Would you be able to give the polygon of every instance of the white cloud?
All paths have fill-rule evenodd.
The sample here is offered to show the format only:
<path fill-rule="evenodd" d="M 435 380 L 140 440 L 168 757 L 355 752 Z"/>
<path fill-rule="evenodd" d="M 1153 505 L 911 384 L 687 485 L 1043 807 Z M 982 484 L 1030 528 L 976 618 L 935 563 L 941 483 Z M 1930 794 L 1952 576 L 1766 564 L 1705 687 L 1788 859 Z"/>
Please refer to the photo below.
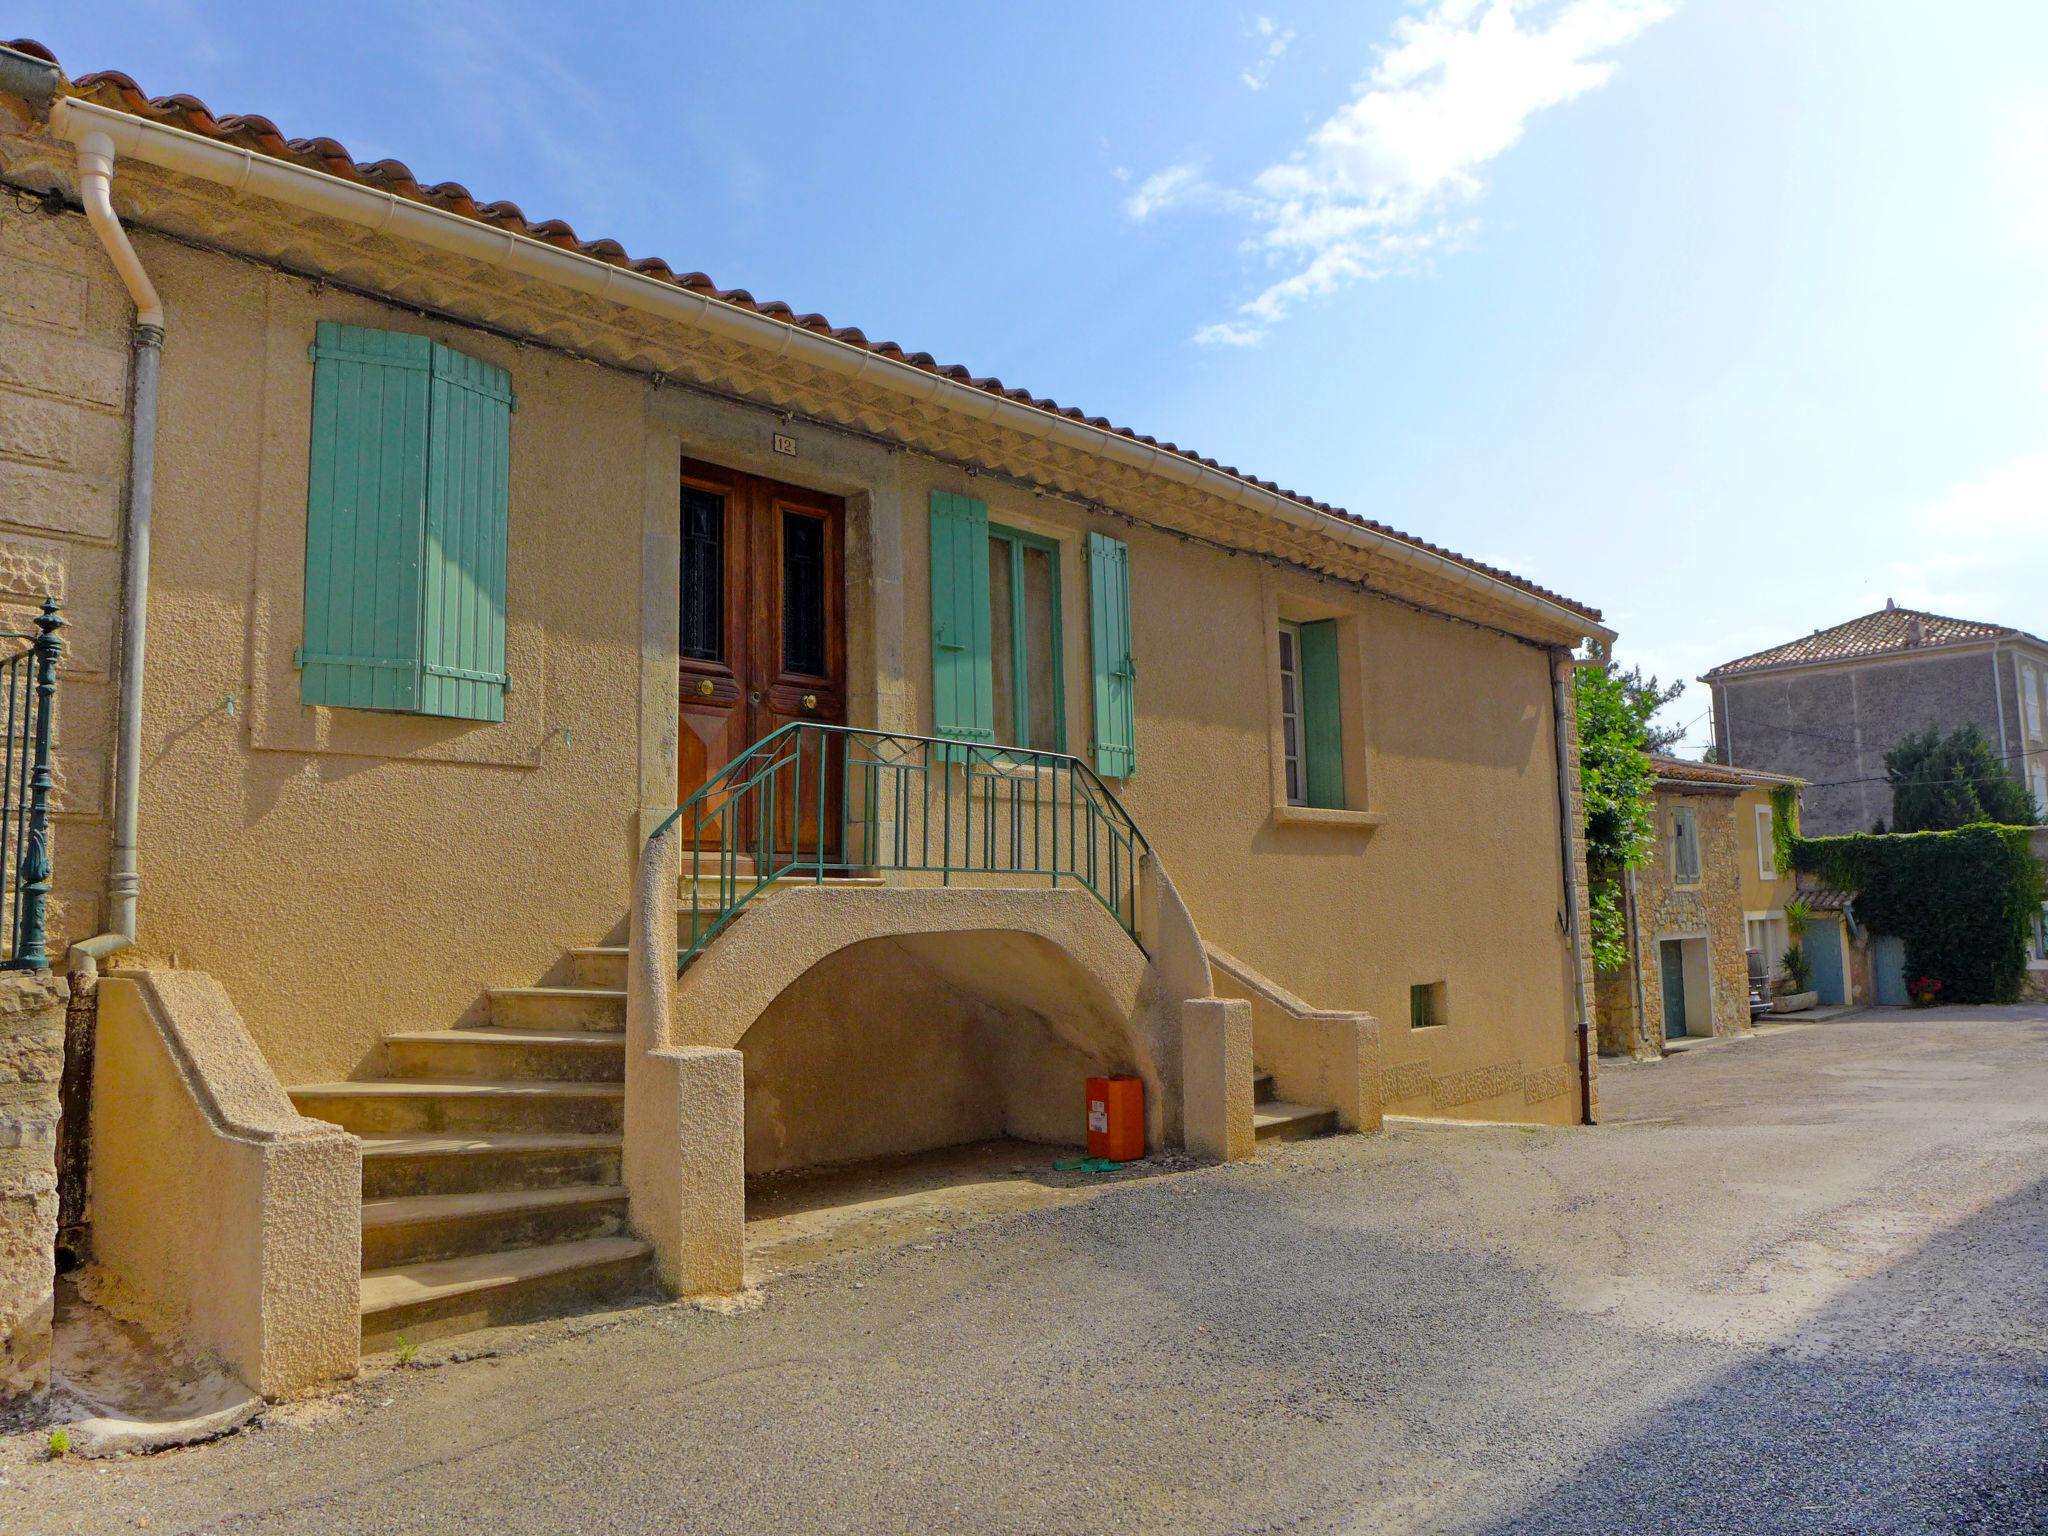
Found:
<path fill-rule="evenodd" d="M 1252 91 L 1262 91 L 1270 82 L 1273 72 L 1295 39 L 1296 32 L 1268 16 L 1259 16 L 1247 33 L 1260 43 L 1260 51 L 1254 61 L 1242 71 L 1240 77 L 1245 86 Z"/>
<path fill-rule="evenodd" d="M 1174 166 L 1146 183 L 1126 206 L 1137 218 L 1188 202 L 1243 210 L 1254 224 L 1254 245 L 1288 272 L 1239 307 L 1240 318 L 1269 327 L 1307 299 L 1416 267 L 1464 243 L 1476 225 L 1462 212 L 1482 194 L 1486 167 L 1520 140 L 1531 117 L 1605 84 L 1616 68 L 1614 52 L 1675 10 L 1677 0 L 1432 0 L 1419 12 L 1400 18 L 1351 99 L 1308 135 L 1291 157 L 1256 176 L 1247 194 L 1208 188 L 1191 165 Z M 1235 341 L 1246 327 L 1206 326 L 1197 336 Z"/>
<path fill-rule="evenodd" d="M 1218 322 L 1201 327 L 1192 338 L 1197 344 L 1245 347 L 1256 345 L 1264 339 L 1267 333 L 1263 326 L 1234 322 Z"/>
<path fill-rule="evenodd" d="M 1199 167 L 1190 161 L 1166 168 L 1145 179 L 1125 201 L 1125 211 L 1132 220 L 1144 221 L 1154 214 L 1189 200 L 1202 183 Z"/>

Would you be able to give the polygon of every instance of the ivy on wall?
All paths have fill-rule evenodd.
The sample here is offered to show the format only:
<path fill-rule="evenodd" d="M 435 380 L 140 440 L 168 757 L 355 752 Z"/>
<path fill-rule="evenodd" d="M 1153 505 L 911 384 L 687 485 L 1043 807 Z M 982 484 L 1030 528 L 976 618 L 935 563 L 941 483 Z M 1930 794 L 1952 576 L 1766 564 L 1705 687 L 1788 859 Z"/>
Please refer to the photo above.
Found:
<path fill-rule="evenodd" d="M 1981 823 L 1950 831 L 1791 839 L 1792 867 L 1814 874 L 1833 889 L 1856 893 L 1856 919 L 1875 933 L 1898 936 L 1905 944 L 1907 976 L 1939 980 L 1943 1001 L 1986 1003 L 2016 1001 L 2026 972 L 2028 925 L 2044 899 L 2042 870 L 2031 853 L 2029 829 Z"/>

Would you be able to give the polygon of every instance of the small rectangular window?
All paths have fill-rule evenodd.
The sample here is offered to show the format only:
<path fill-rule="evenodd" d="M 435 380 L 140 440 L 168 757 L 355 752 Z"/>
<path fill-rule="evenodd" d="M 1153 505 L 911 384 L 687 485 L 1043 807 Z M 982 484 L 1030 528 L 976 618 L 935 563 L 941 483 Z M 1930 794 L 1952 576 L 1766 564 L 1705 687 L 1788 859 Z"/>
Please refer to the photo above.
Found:
<path fill-rule="evenodd" d="M 685 657 L 710 661 L 724 660 L 724 556 L 725 498 L 716 492 L 685 486 L 682 493 L 681 614 L 680 653 Z"/>
<path fill-rule="evenodd" d="M 1672 810 L 1672 849 L 1674 882 L 1680 885 L 1697 885 L 1701 879 L 1700 850 L 1696 809 L 1681 805 Z"/>
<path fill-rule="evenodd" d="M 1280 661 L 1281 665 L 1280 692 L 1282 735 L 1287 801 L 1293 805 L 1307 805 L 1307 780 L 1302 713 L 1302 689 L 1300 667 L 1300 626 L 1282 622 L 1279 633 Z"/>
<path fill-rule="evenodd" d="M 1410 985 L 1410 1028 L 1427 1028 L 1440 1026 L 1447 1023 L 1446 990 L 1444 981 Z"/>
<path fill-rule="evenodd" d="M 1759 878 L 1765 881 L 1774 881 L 1778 878 L 1775 863 L 1774 812 L 1769 806 L 1761 806 L 1756 809 L 1756 824 Z"/>
<path fill-rule="evenodd" d="M 827 675 L 826 634 L 826 524 L 821 518 L 785 509 L 782 515 L 783 603 L 783 667 L 786 672 L 821 678 Z"/>

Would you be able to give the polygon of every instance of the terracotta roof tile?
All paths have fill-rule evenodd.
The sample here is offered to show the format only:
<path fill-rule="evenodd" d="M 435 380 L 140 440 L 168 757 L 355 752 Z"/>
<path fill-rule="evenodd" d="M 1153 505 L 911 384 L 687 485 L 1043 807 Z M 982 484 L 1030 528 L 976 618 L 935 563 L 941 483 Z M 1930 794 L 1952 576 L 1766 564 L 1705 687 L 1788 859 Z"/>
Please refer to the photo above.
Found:
<path fill-rule="evenodd" d="M 1803 782 L 1790 776 L 1686 759 L 1652 753 L 1647 755 L 1659 782 L 1685 783 L 1740 789 Z"/>
<path fill-rule="evenodd" d="M 1719 665 L 1702 677 L 1707 681 L 1775 668 L 1856 659 L 2018 634 L 2014 628 L 1954 618 L 1918 610 L 1889 606 L 1880 610 L 1783 644 Z"/>
<path fill-rule="evenodd" d="M 701 271 L 680 274 L 659 258 L 632 259 L 615 240 L 582 240 L 568 223 L 557 219 L 533 220 L 509 200 L 480 204 L 461 184 L 445 182 L 425 187 L 400 160 L 359 163 L 332 138 L 288 138 L 270 119 L 252 114 L 217 115 L 200 99 L 184 94 L 150 97 L 131 77 L 112 70 L 81 75 L 72 84 L 73 93 L 97 104 L 174 126 L 278 159 L 325 172 L 639 272 L 699 294 L 821 334 L 993 394 L 1169 452 L 1334 518 L 1441 557 L 1597 623 L 1601 611 L 1508 572 L 1373 520 L 1289 490 L 1166 441 L 1142 434 L 992 378 L 977 378 L 960 365 L 941 365 L 927 352 L 908 353 L 895 342 L 870 340 L 860 329 L 836 327 L 817 314 L 797 315 L 787 303 L 758 300 L 744 289 L 721 289 Z M 16 40 L 5 45 L 57 64 L 52 51 L 32 40 Z"/>

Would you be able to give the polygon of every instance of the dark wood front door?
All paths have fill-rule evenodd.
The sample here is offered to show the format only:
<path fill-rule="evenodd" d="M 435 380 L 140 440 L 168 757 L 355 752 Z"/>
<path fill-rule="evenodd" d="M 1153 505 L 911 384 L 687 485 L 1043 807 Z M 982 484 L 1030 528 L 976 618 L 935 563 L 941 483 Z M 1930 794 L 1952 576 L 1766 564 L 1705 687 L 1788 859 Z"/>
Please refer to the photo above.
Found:
<path fill-rule="evenodd" d="M 679 750 L 679 795 L 684 800 L 755 743 L 792 721 L 845 722 L 844 502 L 831 496 L 687 459 L 682 466 L 679 654 L 682 728 Z M 822 809 L 827 857 L 835 856 L 839 807 L 835 752 L 820 761 L 815 743 L 806 743 L 801 766 L 774 774 L 772 848 L 777 855 L 816 853 Z M 728 817 L 706 825 L 705 844 L 729 840 L 744 854 L 758 852 L 762 812 L 771 796 L 756 789 Z"/>

